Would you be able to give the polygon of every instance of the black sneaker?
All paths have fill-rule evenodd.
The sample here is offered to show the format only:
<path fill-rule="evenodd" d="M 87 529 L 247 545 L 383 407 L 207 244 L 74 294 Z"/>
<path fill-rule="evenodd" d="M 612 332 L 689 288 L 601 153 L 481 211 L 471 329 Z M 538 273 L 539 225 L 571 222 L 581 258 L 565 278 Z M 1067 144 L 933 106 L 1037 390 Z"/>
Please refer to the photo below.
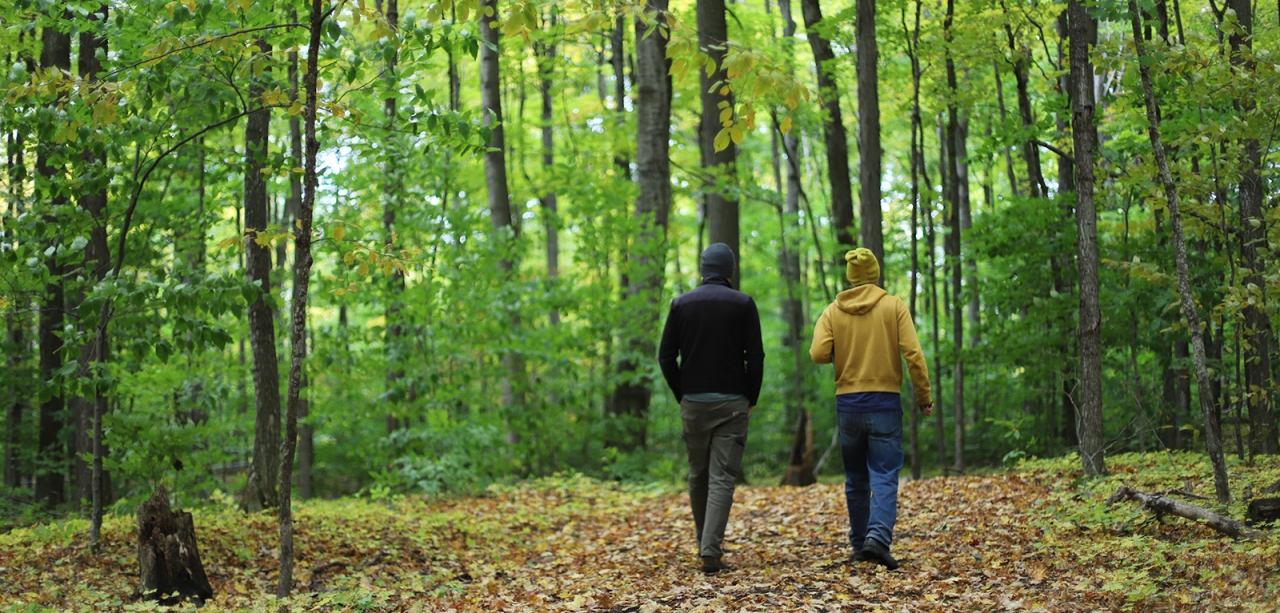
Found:
<path fill-rule="evenodd" d="M 862 548 L 857 551 L 854 555 L 854 559 L 860 561 L 872 561 L 880 564 L 890 570 L 896 570 L 900 566 L 896 559 L 892 557 L 887 547 L 874 539 L 867 539 Z"/>
<path fill-rule="evenodd" d="M 729 569 L 728 567 L 720 558 L 709 556 L 702 556 L 702 571 L 707 574 L 715 574 L 723 570 Z"/>

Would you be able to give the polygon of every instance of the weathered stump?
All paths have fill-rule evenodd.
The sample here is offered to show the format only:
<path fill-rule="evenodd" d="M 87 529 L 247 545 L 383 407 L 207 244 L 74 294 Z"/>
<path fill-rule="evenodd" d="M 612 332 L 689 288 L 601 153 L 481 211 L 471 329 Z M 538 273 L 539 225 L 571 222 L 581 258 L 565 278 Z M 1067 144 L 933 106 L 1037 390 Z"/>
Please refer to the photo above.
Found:
<path fill-rule="evenodd" d="M 171 511 L 166 489 L 160 485 L 149 499 L 140 505 L 137 512 L 138 556 L 140 568 L 142 597 L 157 600 L 162 604 L 175 604 L 185 599 L 190 599 L 199 605 L 212 598 L 213 592 L 200 560 L 192 515 L 183 510 Z"/>
<path fill-rule="evenodd" d="M 1280 521 L 1280 498 L 1262 498 L 1252 500 L 1249 505 L 1246 515 L 1247 522 L 1251 525 L 1255 525 L 1263 523 Z"/>

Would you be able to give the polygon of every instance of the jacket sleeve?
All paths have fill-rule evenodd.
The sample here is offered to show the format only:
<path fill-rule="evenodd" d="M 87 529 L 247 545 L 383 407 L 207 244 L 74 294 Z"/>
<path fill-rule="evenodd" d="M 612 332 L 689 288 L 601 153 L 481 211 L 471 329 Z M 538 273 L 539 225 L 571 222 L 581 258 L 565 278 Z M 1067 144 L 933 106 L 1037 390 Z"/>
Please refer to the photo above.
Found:
<path fill-rule="evenodd" d="M 898 335 L 900 351 L 907 364 L 916 397 L 916 405 L 921 406 L 932 404 L 933 400 L 931 394 L 927 364 L 909 312 L 905 305 L 899 302 L 897 309 Z"/>
<path fill-rule="evenodd" d="M 757 307 L 753 300 L 749 300 L 744 343 L 744 354 L 746 370 L 749 406 L 756 407 L 762 385 L 765 354 L 763 348 L 761 327 Z"/>
<path fill-rule="evenodd" d="M 810 357 L 815 364 L 827 364 L 833 362 L 833 338 L 831 322 L 829 314 L 830 305 L 821 314 L 816 324 L 810 349 Z"/>
<path fill-rule="evenodd" d="M 668 314 L 661 339 L 658 355 L 658 360 L 663 376 L 678 402 L 682 399 L 681 376 L 678 360 L 680 345 L 677 308 L 673 300 Z"/>

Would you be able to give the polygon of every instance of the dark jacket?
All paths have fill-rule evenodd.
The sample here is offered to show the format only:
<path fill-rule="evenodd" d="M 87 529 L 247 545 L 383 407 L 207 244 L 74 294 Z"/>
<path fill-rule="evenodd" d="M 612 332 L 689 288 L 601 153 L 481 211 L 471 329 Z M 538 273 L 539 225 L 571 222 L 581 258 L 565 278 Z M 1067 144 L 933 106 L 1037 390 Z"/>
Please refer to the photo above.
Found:
<path fill-rule="evenodd" d="M 762 383 L 764 356 L 759 318 L 755 303 L 749 295 L 733 289 L 728 281 L 720 276 L 704 279 L 703 284 L 673 300 L 659 347 L 658 358 L 665 380 L 679 401 L 687 393 L 732 393 L 744 395 L 753 407 L 757 403 Z"/>

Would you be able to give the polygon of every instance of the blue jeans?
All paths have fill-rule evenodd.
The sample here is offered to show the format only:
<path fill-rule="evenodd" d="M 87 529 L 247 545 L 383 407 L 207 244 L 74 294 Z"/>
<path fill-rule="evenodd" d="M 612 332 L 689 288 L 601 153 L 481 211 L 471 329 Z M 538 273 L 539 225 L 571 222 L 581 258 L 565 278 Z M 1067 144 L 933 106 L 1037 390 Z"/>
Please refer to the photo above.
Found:
<path fill-rule="evenodd" d="M 866 538 L 875 539 L 887 547 L 891 544 L 897 512 L 898 472 L 903 468 L 904 456 L 902 449 L 902 410 L 896 410 L 863 413 L 838 412 L 841 451 L 846 477 L 846 500 L 850 523 L 849 540 L 855 552 L 862 547 Z"/>

